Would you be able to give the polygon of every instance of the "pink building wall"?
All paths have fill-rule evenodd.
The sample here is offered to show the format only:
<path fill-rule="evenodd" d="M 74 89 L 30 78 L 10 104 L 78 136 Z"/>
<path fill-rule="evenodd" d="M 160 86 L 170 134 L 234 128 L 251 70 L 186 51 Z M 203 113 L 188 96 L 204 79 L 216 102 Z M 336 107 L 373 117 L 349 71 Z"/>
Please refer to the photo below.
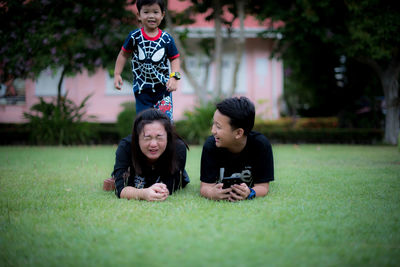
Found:
<path fill-rule="evenodd" d="M 283 86 L 282 73 L 282 62 L 268 61 L 269 52 L 264 50 L 263 41 L 254 41 L 247 44 L 247 61 L 248 68 L 246 72 L 247 78 L 247 82 L 246 93 L 239 95 L 244 95 L 248 97 L 256 104 L 257 110 L 257 114 L 265 119 L 270 119 L 279 117 L 276 110 L 279 110 L 279 104 L 277 99 L 282 95 Z M 107 95 L 105 82 L 107 73 L 103 70 L 99 70 L 94 75 L 90 76 L 85 73 L 78 75 L 74 77 L 65 79 L 65 88 L 68 92 L 68 97 L 78 105 L 87 95 L 92 94 L 92 96 L 89 100 L 87 106 L 88 115 L 95 115 L 98 122 L 115 122 L 118 115 L 122 110 L 121 104 L 125 102 L 134 102 L 133 92 L 131 95 Z M 22 123 L 26 121 L 23 117 L 23 113 L 28 111 L 33 104 L 37 103 L 39 98 L 35 95 L 36 83 L 30 79 L 25 82 L 25 88 L 26 100 L 24 104 L 14 105 L 0 105 L 0 123 Z M 194 93 L 184 93 L 182 89 L 182 81 L 180 87 L 177 91 L 173 93 L 174 111 L 174 119 L 179 120 L 183 118 L 184 111 L 192 109 L 197 103 Z M 257 70 L 257 65 L 256 61 L 264 58 L 267 63 L 267 69 L 264 73 Z M 55 97 L 45 97 L 46 101 Z"/>

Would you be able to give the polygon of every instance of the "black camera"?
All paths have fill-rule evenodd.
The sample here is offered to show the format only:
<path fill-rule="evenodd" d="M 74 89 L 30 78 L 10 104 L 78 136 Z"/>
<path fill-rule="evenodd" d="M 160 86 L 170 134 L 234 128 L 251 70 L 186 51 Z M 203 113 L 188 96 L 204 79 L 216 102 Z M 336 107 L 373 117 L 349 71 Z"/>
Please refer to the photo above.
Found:
<path fill-rule="evenodd" d="M 248 183 L 251 181 L 251 172 L 248 170 L 244 170 L 240 173 L 234 173 L 229 177 L 224 177 L 224 168 L 220 168 L 220 176 L 219 183 L 223 183 L 223 189 L 229 188 L 233 185 L 235 184 Z"/>

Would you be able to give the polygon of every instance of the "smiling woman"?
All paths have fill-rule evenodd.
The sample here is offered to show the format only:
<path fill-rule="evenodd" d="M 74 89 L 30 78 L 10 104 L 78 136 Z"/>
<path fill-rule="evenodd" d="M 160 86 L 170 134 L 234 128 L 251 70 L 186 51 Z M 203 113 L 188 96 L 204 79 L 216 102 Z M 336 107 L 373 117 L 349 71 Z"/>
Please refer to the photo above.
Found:
<path fill-rule="evenodd" d="M 116 157 L 113 174 L 116 187 L 115 192 L 118 197 L 129 199 L 140 199 L 150 201 L 163 201 L 171 194 L 175 191 L 186 186 L 189 182 L 189 178 L 185 170 L 187 146 L 182 139 L 178 137 L 170 120 L 167 115 L 156 109 L 147 109 L 139 114 L 135 120 L 132 134 L 122 140 L 121 141 L 116 152 Z"/>

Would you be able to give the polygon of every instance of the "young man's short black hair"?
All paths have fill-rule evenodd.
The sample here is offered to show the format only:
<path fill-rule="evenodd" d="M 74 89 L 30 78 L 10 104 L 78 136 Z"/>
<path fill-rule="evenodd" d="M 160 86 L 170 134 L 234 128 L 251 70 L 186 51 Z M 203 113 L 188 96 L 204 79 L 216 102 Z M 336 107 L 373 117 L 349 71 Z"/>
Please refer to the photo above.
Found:
<path fill-rule="evenodd" d="M 253 129 L 255 117 L 255 107 L 253 103 L 247 98 L 242 96 L 243 97 L 236 97 L 228 98 L 216 104 L 217 110 L 224 115 L 230 118 L 230 124 L 233 129 L 243 128 L 244 132 L 244 135 L 248 135 L 251 130 Z"/>
<path fill-rule="evenodd" d="M 162 12 L 166 11 L 165 10 L 165 5 L 163 0 L 138 0 L 136 1 L 136 5 L 139 13 L 142 7 L 142 6 L 146 5 L 150 5 L 157 4 L 159 5 Z"/>

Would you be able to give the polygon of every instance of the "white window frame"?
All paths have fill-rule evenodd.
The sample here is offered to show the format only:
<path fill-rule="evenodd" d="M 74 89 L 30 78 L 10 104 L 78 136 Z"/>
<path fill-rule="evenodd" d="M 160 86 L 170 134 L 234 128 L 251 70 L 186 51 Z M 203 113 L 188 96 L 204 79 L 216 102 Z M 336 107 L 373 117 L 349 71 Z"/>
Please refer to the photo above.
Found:
<path fill-rule="evenodd" d="M 40 73 L 35 85 L 35 96 L 43 97 L 50 96 L 57 96 L 59 79 L 60 79 L 61 75 L 61 69 L 59 69 L 55 72 L 48 68 Z M 61 88 L 61 94 L 64 95 L 66 91 L 65 86 L 65 80 L 64 78 Z"/>

